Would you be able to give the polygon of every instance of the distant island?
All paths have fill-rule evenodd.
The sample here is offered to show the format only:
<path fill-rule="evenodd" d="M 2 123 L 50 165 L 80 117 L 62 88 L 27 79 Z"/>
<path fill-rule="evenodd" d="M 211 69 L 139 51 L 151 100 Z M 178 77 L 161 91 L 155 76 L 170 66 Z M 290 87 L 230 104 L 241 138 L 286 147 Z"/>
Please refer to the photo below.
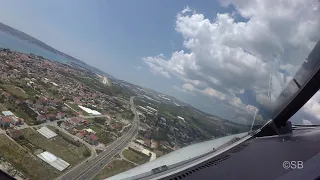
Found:
<path fill-rule="evenodd" d="M 38 46 L 48 51 L 63 57 L 66 57 L 71 65 L 76 66 L 80 68 L 84 68 L 98 74 L 110 76 L 106 73 L 96 68 L 91 66 L 80 60 L 62 52 L 56 49 L 37 39 L 23 32 L 4 24 L 0 22 L 0 31 L 4 32 L 23 40 Z"/>

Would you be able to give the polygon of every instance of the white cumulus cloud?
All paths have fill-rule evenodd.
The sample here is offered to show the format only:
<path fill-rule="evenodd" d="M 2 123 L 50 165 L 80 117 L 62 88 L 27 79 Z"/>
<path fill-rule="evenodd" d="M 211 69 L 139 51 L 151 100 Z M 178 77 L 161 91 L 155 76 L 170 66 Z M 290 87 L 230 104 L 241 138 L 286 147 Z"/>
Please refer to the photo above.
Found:
<path fill-rule="evenodd" d="M 267 105 L 269 84 L 270 74 L 272 70 L 271 93 L 271 99 L 274 100 L 291 79 L 305 59 L 319 38 L 320 26 L 320 10 L 318 0 L 263 1 L 257 0 L 252 1 L 234 0 L 228 0 L 221 3 L 226 6 L 232 4 L 236 10 L 236 14 L 226 13 L 220 14 L 219 12 L 213 20 L 208 19 L 202 14 L 198 12 L 188 13 L 193 9 L 188 7 L 177 14 L 176 19 L 175 30 L 183 36 L 183 45 L 188 51 L 186 52 L 182 50 L 173 52 L 171 57 L 166 58 L 162 55 L 151 57 L 144 57 L 143 60 L 154 74 L 159 74 L 167 78 L 175 77 L 185 82 L 182 88 L 186 90 L 200 93 L 219 100 L 236 108 L 245 110 L 247 105 L 252 105 L 243 103 L 239 96 L 247 90 L 254 92 L 256 100 L 260 105 Z M 247 21 L 241 22 L 235 20 L 234 16 L 241 16 L 247 19 Z"/>

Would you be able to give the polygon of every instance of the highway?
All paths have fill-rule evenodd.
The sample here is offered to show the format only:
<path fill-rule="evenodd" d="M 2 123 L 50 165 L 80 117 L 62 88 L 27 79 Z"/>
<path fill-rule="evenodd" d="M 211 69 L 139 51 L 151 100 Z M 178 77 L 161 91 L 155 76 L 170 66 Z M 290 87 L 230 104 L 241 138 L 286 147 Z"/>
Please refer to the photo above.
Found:
<path fill-rule="evenodd" d="M 131 109 L 135 115 L 133 120 L 131 129 L 124 135 L 122 136 L 107 147 L 105 151 L 102 152 L 97 156 L 94 159 L 88 160 L 89 161 L 78 166 L 64 174 L 59 178 L 56 179 L 65 180 L 89 180 L 91 179 L 103 169 L 105 165 L 109 163 L 113 156 L 114 156 L 128 145 L 133 139 L 138 132 L 138 125 L 139 121 L 135 106 L 133 101 L 135 97 L 131 97 L 130 100 Z"/>

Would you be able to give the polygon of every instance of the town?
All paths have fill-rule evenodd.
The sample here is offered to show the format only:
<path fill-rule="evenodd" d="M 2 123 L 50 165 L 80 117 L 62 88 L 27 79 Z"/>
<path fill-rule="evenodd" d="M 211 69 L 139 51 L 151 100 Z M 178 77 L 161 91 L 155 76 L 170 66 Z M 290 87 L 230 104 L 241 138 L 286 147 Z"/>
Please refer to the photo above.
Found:
<path fill-rule="evenodd" d="M 77 165 L 97 157 L 122 138 L 134 128 L 136 115 L 139 121 L 138 130 L 130 143 L 113 157 L 113 160 L 94 178 L 102 179 L 119 173 L 119 167 L 123 171 L 153 160 L 173 151 L 185 146 L 224 135 L 222 132 L 237 133 L 232 131 L 239 128 L 231 125 L 219 124 L 208 124 L 208 117 L 194 110 L 187 109 L 174 103 L 170 103 L 170 98 L 166 97 L 152 96 L 142 88 L 117 81 L 112 81 L 108 78 L 71 65 L 49 60 L 37 55 L 14 52 L 9 49 L 0 49 L 0 123 L 1 127 L 0 136 L 0 146 L 4 151 L 0 153 L 1 157 L 0 167 L 9 174 L 17 179 L 53 179 L 63 176 L 64 172 L 70 171 Z M 131 102 L 131 97 L 136 97 L 134 101 L 134 108 Z M 197 121 L 200 117 L 203 121 Z"/>

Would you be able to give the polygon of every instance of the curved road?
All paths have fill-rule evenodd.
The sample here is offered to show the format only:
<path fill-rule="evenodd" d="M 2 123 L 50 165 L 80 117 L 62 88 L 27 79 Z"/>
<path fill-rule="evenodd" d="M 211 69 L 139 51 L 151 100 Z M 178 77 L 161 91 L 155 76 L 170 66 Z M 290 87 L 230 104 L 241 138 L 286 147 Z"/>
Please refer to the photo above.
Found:
<path fill-rule="evenodd" d="M 91 179 L 103 169 L 105 165 L 109 163 L 113 156 L 114 156 L 129 144 L 133 139 L 137 133 L 138 131 L 138 125 L 139 121 L 137 112 L 133 102 L 134 98 L 135 97 L 131 97 L 130 100 L 131 109 L 135 115 L 133 120 L 131 129 L 124 135 L 122 136 L 107 147 L 105 151 L 102 152 L 97 156 L 94 159 L 88 160 L 88 162 L 82 164 L 69 171 L 63 175 L 59 178 L 57 179 L 64 180 L 89 180 Z"/>

